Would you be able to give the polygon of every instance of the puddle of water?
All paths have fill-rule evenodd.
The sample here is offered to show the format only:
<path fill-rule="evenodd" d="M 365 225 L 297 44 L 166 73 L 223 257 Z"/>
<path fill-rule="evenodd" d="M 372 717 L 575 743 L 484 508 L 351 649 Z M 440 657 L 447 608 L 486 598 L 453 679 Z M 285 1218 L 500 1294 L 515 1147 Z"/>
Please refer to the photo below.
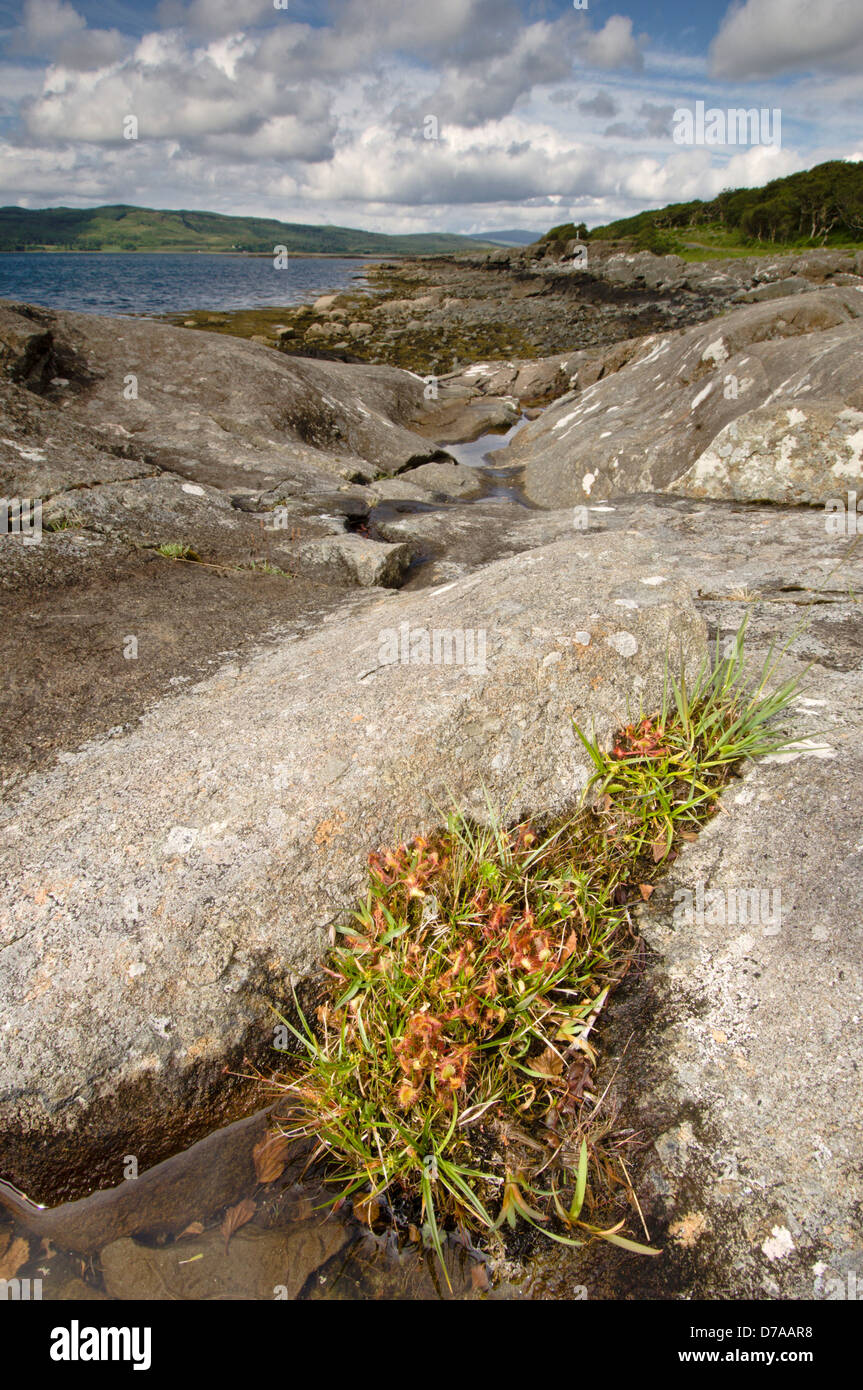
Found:
<path fill-rule="evenodd" d="M 461 465 L 475 470 L 481 476 L 482 488 L 474 497 L 429 502 L 406 499 L 393 499 L 379 502 L 362 521 L 349 524 L 349 528 L 376 539 L 389 539 L 378 531 L 379 524 L 395 521 L 402 517 L 461 509 L 475 502 L 496 502 L 513 503 L 526 509 L 534 509 L 523 493 L 519 483 L 520 467 L 494 467 L 494 458 L 528 422 L 526 418 L 521 418 L 505 431 L 486 433 L 473 442 L 451 445 L 439 445 L 441 451 L 447 453 Z M 431 550 L 427 553 L 414 542 L 414 555 L 407 576 L 415 575 L 432 557 Z M 409 469 L 402 477 L 410 481 Z"/>
<path fill-rule="evenodd" d="M 521 417 L 505 431 L 489 432 L 471 442 L 440 446 L 461 464 L 470 467 L 483 467 L 489 465 L 495 453 L 506 447 L 528 423 L 526 417 Z"/>
<path fill-rule="evenodd" d="M 51 1210 L 33 1208 L 16 1217 L 14 1196 L 0 1200 L 0 1272 L 12 1282 L 12 1297 L 50 1301 L 410 1299 L 478 1298 L 488 1286 L 481 1255 L 452 1241 L 445 1250 L 449 1286 L 435 1257 L 423 1250 L 409 1221 L 376 1207 L 360 1221 L 347 1203 L 339 1212 L 329 1206 L 332 1193 L 304 1174 L 308 1156 L 278 1137 L 271 1115 L 263 1112 L 213 1135 L 121 1186 Z"/>
<path fill-rule="evenodd" d="M 516 503 L 525 507 L 530 506 L 516 480 L 521 472 L 519 467 L 494 467 L 494 455 L 506 447 L 527 424 L 528 420 L 523 416 L 504 432 L 488 433 L 469 443 L 442 446 L 459 464 L 480 470 L 486 480 L 486 487 L 482 495 L 472 500 L 480 501 L 499 500 Z"/>

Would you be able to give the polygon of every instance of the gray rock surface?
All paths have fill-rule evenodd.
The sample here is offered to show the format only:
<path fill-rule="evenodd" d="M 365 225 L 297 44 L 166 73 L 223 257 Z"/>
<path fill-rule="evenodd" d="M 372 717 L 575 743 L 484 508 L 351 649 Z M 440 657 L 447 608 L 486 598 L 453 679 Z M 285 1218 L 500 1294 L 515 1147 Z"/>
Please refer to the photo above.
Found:
<path fill-rule="evenodd" d="M 558 400 L 521 431 L 495 461 L 523 467 L 526 496 L 543 507 L 554 507 L 649 490 L 786 502 L 824 501 L 863 481 L 859 437 L 863 390 L 863 295 L 855 288 L 829 288 L 792 298 L 736 309 L 707 326 L 644 339 L 614 373 Z M 767 417 L 758 417 L 759 407 L 770 408 Z"/>
<path fill-rule="evenodd" d="M 730 785 L 719 816 L 681 853 L 640 917 L 650 956 L 603 1017 L 604 1073 L 621 1122 L 647 1139 L 632 1173 L 660 1260 L 636 1261 L 608 1247 L 536 1262 L 528 1293 L 569 1298 L 574 1279 L 597 1297 L 819 1297 L 861 1267 L 858 1079 L 862 898 L 858 817 L 863 706 L 862 562 L 850 517 L 840 535 L 821 505 L 860 487 L 863 426 L 859 261 L 832 251 L 776 261 L 695 265 L 624 255 L 610 267 L 608 287 L 725 302 L 739 292 L 756 298 L 709 324 L 590 346 L 533 364 L 485 361 L 442 384 L 455 414 L 565 392 L 494 461 L 521 465 L 535 510 L 481 492 L 483 476 L 444 460 L 411 466 L 437 452 L 420 379 L 407 373 L 285 357 L 263 347 L 141 323 L 0 308 L 0 466 L 4 491 L 43 496 L 51 524 L 38 547 L 0 540 L 12 723 L 20 746 L 38 741 L 40 720 L 62 727 L 53 756 L 7 790 L 0 816 L 1 1172 L 46 1201 L 116 1180 L 124 1153 L 166 1155 L 224 1121 L 249 1098 L 242 1059 L 271 1061 L 272 1013 L 313 969 L 328 933 L 362 885 L 367 850 L 436 823 L 452 800 L 481 815 L 486 787 L 509 815 L 571 807 L 588 774 L 571 716 L 607 738 L 634 707 L 656 701 L 669 642 L 696 659 L 707 635 L 729 641 L 748 610 L 753 658 L 787 641 L 781 673 L 811 670 L 784 724 L 798 745 Z M 122 720 L 85 743 L 61 719 L 60 703 L 97 702 L 114 685 Z M 138 1242 L 121 1238 L 111 1277 L 189 1288 Z M 162 665 L 161 703 L 137 704 L 120 634 L 139 631 L 147 661 Z M 282 617 L 251 659 L 222 638 L 231 606 L 253 635 L 263 612 Z M 317 588 L 235 570 L 258 555 L 326 576 Z M 179 540 L 236 569 L 171 564 L 151 547 Z M 555 264 L 528 270 L 512 252 L 534 306 L 562 276 Z M 210 675 L 176 674 L 202 626 Z M 450 313 L 445 286 L 389 315 Z M 248 1228 L 230 1243 L 259 1241 L 253 1268 L 271 1278 L 270 1241 Z M 731 916 L 740 893 L 767 895 L 764 918 Z M 711 894 L 712 914 L 681 916 L 679 895 Z M 399 581 L 413 555 L 409 587 L 398 594 L 361 587 Z M 127 372 L 138 375 L 138 400 L 122 400 Z M 219 1293 L 230 1298 L 252 1277 L 248 1269 Z M 435 631 L 440 661 L 421 659 Z"/>
<path fill-rule="evenodd" d="M 210 1104 L 222 1104 L 231 1083 L 218 1073 L 227 1055 L 271 1056 L 272 1020 L 267 1003 L 284 1001 L 291 977 L 314 967 L 329 923 L 349 906 L 363 879 L 365 855 L 378 844 L 438 822 L 453 800 L 482 815 L 485 788 L 512 813 L 560 810 L 574 801 L 587 776 L 586 757 L 571 728 L 571 716 L 609 737 L 630 699 L 656 700 L 669 644 L 693 658 L 703 650 L 702 628 L 683 583 L 645 584 L 648 548 L 635 536 L 611 549 L 600 535 L 572 538 L 490 566 L 441 589 L 368 600 L 304 639 L 278 645 L 244 668 L 224 666 L 215 677 L 156 707 L 133 731 L 65 756 L 52 771 L 26 781 L 2 809 L 0 856 L 5 892 L 2 916 L 4 1047 L 0 1064 L 0 1118 L 8 1173 L 32 1194 L 70 1179 L 70 1151 L 92 1180 L 137 1146 L 156 1119 L 164 1134 L 207 1126 Z M 392 643 L 414 640 L 421 660 L 423 633 L 440 633 L 437 662 L 402 662 Z"/>
<path fill-rule="evenodd" d="M 747 611 L 749 668 L 754 676 L 773 645 L 791 644 L 773 679 L 802 674 L 803 683 L 783 723 L 795 746 L 753 766 L 724 793 L 723 810 L 680 855 L 638 918 L 649 952 L 647 971 L 625 989 L 606 1022 L 601 1083 L 611 1082 L 610 1111 L 619 1106 L 618 1123 L 646 1136 L 648 1145 L 632 1166 L 635 1185 L 659 1259 L 636 1261 L 597 1249 L 578 1262 L 541 1257 L 533 1276 L 533 1297 L 571 1297 L 572 1282 L 585 1283 L 592 1298 L 848 1298 L 849 1274 L 862 1268 L 859 1092 L 863 889 L 857 791 L 863 771 L 863 629 L 855 596 L 863 582 L 863 555 L 825 530 L 823 512 L 623 502 L 602 523 L 652 539 L 659 574 L 687 573 L 712 636 L 729 642 Z"/>
<path fill-rule="evenodd" d="M 461 466 L 453 462 L 442 461 L 425 463 L 411 468 L 403 475 L 407 481 L 425 488 L 430 492 L 448 498 L 465 499 L 479 494 L 483 489 L 483 481 L 475 470 Z"/>
<path fill-rule="evenodd" d="M 196 334 L 144 319 L 112 319 L 0 303 L 0 341 L 9 378 L 33 386 L 39 361 L 42 386 L 49 371 L 67 386 L 50 387 L 51 398 L 62 404 L 64 419 L 107 453 L 116 453 L 179 473 L 192 481 L 221 488 L 254 485 L 264 488 L 287 478 L 309 485 L 329 485 L 371 465 L 374 474 L 395 472 L 412 459 L 429 457 L 429 446 L 403 423 L 422 404 L 422 383 L 409 374 L 385 367 L 354 367 L 287 356 L 222 334 Z"/>

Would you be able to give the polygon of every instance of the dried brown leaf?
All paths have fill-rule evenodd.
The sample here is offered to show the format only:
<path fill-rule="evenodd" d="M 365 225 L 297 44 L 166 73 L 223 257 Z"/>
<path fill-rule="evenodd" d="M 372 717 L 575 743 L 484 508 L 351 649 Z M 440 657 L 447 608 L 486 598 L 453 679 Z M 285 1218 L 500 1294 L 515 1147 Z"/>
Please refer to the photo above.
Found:
<path fill-rule="evenodd" d="M 196 1221 L 189 1224 L 180 1234 L 180 1238 L 187 1235 L 199 1235 L 203 1233 L 204 1227 L 201 1222 Z"/>
<path fill-rule="evenodd" d="M 256 1203 L 248 1197 L 227 1210 L 220 1229 L 222 1234 L 225 1238 L 225 1247 L 226 1253 L 230 1238 L 237 1230 L 251 1220 L 256 1210 Z"/>
<path fill-rule="evenodd" d="M 665 836 L 659 836 L 652 845 L 652 854 L 655 863 L 659 863 L 665 858 L 668 851 L 667 841 Z"/>
<path fill-rule="evenodd" d="M 472 1286 L 474 1290 L 484 1292 L 489 1290 L 490 1284 L 487 1272 L 483 1264 L 476 1263 L 471 1266 L 470 1273 Z"/>
<path fill-rule="evenodd" d="M 575 930 L 571 930 L 561 949 L 561 955 L 563 959 L 567 959 L 579 948 L 579 937 Z"/>
<path fill-rule="evenodd" d="M 373 1195 L 369 1195 L 364 1198 L 354 1200 L 353 1208 L 354 1215 L 361 1222 L 371 1227 L 380 1217 L 380 1203 L 377 1197 Z"/>
<path fill-rule="evenodd" d="M 258 1182 L 265 1185 L 276 1181 L 282 1174 L 286 1165 L 290 1144 L 289 1139 L 284 1135 L 276 1133 L 265 1136 L 253 1149 L 253 1159 Z"/>
<path fill-rule="evenodd" d="M 647 883 L 641 883 L 638 885 L 642 898 L 646 901 L 651 897 L 654 891 L 654 886 Z"/>
<path fill-rule="evenodd" d="M 539 1057 L 530 1062 L 531 1069 L 545 1076 L 554 1077 L 559 1076 L 563 1070 L 563 1061 L 555 1050 L 548 1045 Z"/>

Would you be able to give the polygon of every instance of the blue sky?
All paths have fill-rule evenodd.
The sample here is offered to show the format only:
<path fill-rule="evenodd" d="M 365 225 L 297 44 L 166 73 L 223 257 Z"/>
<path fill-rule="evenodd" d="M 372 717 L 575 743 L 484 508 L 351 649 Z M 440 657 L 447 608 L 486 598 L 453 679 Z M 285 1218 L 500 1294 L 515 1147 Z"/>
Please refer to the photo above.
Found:
<path fill-rule="evenodd" d="M 123 202 L 346 224 L 384 231 L 535 229 L 571 219 L 595 224 L 669 201 L 712 196 L 723 187 L 753 185 L 828 158 L 863 158 L 863 0 L 740 0 L 732 5 L 685 0 L 591 0 L 579 9 L 569 0 L 173 0 L 132 4 L 124 0 L 0 0 L 0 203 L 35 207 Z M 713 145 L 675 143 L 673 114 L 701 100 L 709 107 L 781 109 L 781 143 Z"/>

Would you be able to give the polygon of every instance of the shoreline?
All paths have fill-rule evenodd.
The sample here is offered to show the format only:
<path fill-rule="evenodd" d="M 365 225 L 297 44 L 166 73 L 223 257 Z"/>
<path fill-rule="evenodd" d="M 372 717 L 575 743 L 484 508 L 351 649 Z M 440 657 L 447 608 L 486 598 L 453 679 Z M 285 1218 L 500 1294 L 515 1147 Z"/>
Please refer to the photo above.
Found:
<path fill-rule="evenodd" d="M 272 252 L 254 252 L 211 250 L 148 249 L 122 250 L 118 249 L 88 250 L 73 248 L 34 248 L 15 250 L 0 250 L 0 255 L 71 255 L 78 256 L 111 255 L 128 256 L 143 255 L 222 256 L 249 259 L 270 259 Z M 289 251 L 287 257 L 300 259 L 347 260 L 415 259 L 411 254 L 398 252 L 388 253 L 380 252 L 372 253 L 350 252 L 338 253 Z M 432 254 L 449 254 L 445 253 L 427 253 Z"/>

